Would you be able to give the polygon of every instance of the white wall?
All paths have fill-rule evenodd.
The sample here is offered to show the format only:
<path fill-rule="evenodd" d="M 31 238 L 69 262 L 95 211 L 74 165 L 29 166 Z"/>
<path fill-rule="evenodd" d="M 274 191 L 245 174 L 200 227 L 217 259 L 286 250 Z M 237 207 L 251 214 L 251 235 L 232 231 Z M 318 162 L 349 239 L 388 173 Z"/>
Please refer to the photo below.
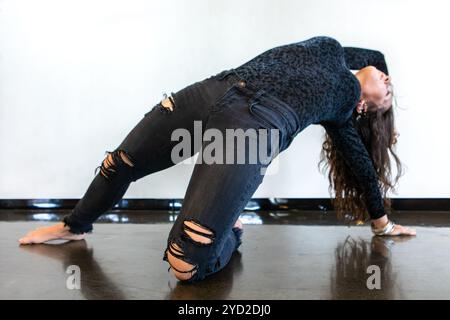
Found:
<path fill-rule="evenodd" d="M 343 1 L 311 0 L 229 0 L 225 1 L 197 0 L 166 0 L 152 1 L 126 0 L 1 0 L 0 9 L 0 198 L 77 198 L 82 196 L 94 176 L 94 170 L 103 160 L 105 151 L 114 149 L 129 131 L 151 107 L 161 100 L 163 93 L 178 90 L 191 83 L 231 67 L 236 67 L 270 47 L 303 40 L 316 35 L 328 35 L 336 38 L 344 45 L 374 48 L 385 54 L 401 109 L 396 109 L 397 125 L 401 135 L 398 146 L 398 153 L 407 168 L 394 197 L 450 197 L 450 174 L 447 166 L 450 156 L 449 60 L 449 22 L 447 1 L 378 0 L 374 1 L 348 0 Z M 328 181 L 317 169 L 323 131 L 321 126 L 311 126 L 302 132 L 287 151 L 281 155 L 279 173 L 266 177 L 254 197 L 328 197 Z M 180 164 L 133 183 L 125 194 L 126 198 L 145 197 L 156 198 L 183 197 L 193 165 Z"/>

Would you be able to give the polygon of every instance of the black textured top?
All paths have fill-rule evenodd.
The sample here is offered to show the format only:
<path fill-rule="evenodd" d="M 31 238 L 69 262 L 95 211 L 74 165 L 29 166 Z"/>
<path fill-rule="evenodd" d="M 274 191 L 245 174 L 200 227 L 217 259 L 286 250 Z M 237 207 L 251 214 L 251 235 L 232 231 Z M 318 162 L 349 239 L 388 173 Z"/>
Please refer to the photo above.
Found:
<path fill-rule="evenodd" d="M 343 47 L 336 39 L 326 36 L 318 36 L 299 42 L 275 47 L 264 52 L 235 69 L 240 76 L 257 86 L 292 106 L 299 115 L 302 130 L 310 124 L 319 124 L 323 126 L 343 156 L 347 164 L 353 171 L 364 191 L 368 213 L 373 220 L 386 214 L 378 183 L 378 178 L 370 155 L 364 145 L 353 123 L 352 113 L 361 96 L 361 88 L 358 80 L 350 70 L 356 70 L 371 65 L 387 74 L 389 74 L 383 54 L 379 51 L 353 47 Z"/>

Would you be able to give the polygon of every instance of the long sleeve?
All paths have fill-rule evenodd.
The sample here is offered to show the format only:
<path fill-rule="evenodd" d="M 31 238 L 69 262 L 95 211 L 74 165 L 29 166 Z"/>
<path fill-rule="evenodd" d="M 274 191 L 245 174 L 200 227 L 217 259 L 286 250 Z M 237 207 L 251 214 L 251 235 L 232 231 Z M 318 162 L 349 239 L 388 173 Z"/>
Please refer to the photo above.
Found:
<path fill-rule="evenodd" d="M 386 62 L 384 56 L 384 54 L 379 51 L 375 50 L 353 47 L 343 47 L 344 51 L 345 62 L 350 69 L 354 70 L 358 70 L 365 67 L 370 65 L 375 67 L 383 72 L 388 75 L 388 70 Z"/>
<path fill-rule="evenodd" d="M 329 122 L 320 122 L 325 129 L 335 145 L 337 149 L 342 155 L 346 163 L 352 170 L 359 184 L 362 188 L 364 192 L 366 206 L 371 219 L 376 219 L 381 217 L 386 214 L 378 182 L 378 178 L 371 158 L 358 133 L 352 122 L 351 116 L 343 125 L 339 125 Z"/>

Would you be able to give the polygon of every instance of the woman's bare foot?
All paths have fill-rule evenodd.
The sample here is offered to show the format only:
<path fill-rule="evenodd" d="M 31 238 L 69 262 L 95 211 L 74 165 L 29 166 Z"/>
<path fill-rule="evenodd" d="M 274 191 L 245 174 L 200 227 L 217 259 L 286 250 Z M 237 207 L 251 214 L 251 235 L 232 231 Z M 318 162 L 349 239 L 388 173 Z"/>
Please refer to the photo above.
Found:
<path fill-rule="evenodd" d="M 243 230 L 243 225 L 240 219 L 238 219 L 234 225 L 233 228 L 238 228 L 242 230 Z"/>
<path fill-rule="evenodd" d="M 42 243 L 47 241 L 59 239 L 66 240 L 81 240 L 85 238 L 86 233 L 80 234 L 74 234 L 70 232 L 68 226 L 64 226 L 64 222 L 60 222 L 51 226 L 39 228 L 28 233 L 23 237 L 18 240 L 20 244 L 35 244 Z"/>

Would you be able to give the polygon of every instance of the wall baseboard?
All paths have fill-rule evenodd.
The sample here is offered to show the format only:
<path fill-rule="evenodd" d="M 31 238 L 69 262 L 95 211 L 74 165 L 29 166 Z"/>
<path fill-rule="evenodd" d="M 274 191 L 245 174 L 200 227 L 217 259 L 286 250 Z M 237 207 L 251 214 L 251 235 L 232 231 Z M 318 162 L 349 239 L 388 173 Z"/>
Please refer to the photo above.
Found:
<path fill-rule="evenodd" d="M 313 210 L 324 211 L 333 210 L 330 198 L 252 198 L 247 204 L 245 210 Z M 79 199 L 0 199 L 0 209 L 73 209 L 79 200 Z M 433 211 L 450 211 L 450 198 L 391 198 L 392 206 L 392 210 Z M 183 199 L 159 199 L 139 198 L 121 199 L 112 209 L 141 210 L 172 210 L 176 211 L 180 209 L 182 204 Z"/>

